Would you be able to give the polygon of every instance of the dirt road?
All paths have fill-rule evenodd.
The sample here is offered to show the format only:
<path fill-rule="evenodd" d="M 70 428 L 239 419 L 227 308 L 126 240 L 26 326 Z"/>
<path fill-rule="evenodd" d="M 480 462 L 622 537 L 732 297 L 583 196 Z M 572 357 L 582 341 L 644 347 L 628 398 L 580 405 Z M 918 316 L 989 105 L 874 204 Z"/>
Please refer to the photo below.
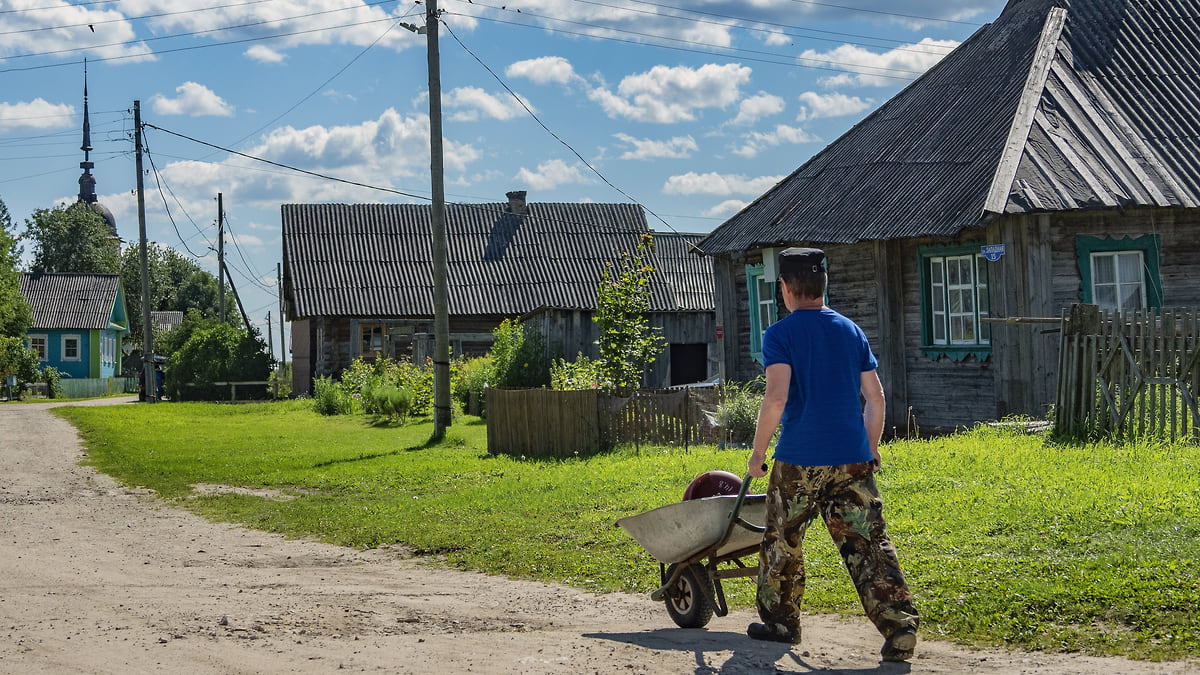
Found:
<path fill-rule="evenodd" d="M 0 673 L 325 673 L 337 670 L 395 673 L 908 673 L 1200 673 L 1195 664 L 1151 664 L 1060 655 L 968 651 L 940 642 L 922 641 L 912 664 L 881 664 L 877 656 L 881 640 L 865 620 L 845 622 L 821 615 L 807 618 L 804 645 L 794 648 L 751 641 L 742 632 L 753 617 L 745 611 L 711 621 L 707 630 L 676 630 L 661 605 L 641 596 L 587 594 L 571 588 L 433 568 L 386 551 L 357 551 L 212 523 L 159 502 L 147 490 L 126 488 L 78 463 L 84 454 L 74 429 L 46 411 L 49 404 L 1 404 L 0 423 Z"/>

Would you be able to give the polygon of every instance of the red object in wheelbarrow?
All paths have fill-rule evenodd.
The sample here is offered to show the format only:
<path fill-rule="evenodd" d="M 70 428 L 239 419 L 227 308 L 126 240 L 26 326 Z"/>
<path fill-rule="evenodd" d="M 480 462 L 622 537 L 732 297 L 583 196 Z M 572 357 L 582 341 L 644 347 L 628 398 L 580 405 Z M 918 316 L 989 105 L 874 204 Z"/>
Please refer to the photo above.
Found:
<path fill-rule="evenodd" d="M 748 475 L 740 483 L 737 494 L 722 494 L 679 502 L 620 519 L 616 522 L 659 562 L 662 586 L 650 595 L 653 600 L 666 602 L 668 614 L 680 628 L 705 627 L 713 615 L 724 616 L 729 613 L 722 586 L 723 579 L 757 576 L 757 556 L 761 542 L 766 510 L 766 495 L 747 495 L 752 478 Z M 752 562 L 741 560 L 750 555 L 756 556 Z"/>

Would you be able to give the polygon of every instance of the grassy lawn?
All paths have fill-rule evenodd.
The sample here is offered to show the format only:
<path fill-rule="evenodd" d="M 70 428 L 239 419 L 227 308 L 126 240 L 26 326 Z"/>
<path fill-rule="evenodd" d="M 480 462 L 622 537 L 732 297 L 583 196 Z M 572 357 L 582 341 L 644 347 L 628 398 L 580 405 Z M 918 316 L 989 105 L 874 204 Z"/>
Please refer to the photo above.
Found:
<path fill-rule="evenodd" d="M 432 423 L 392 427 L 361 417 L 320 417 L 299 402 L 254 405 L 175 404 L 57 409 L 84 434 L 92 464 L 128 485 L 153 488 L 161 496 L 212 519 L 354 547 L 402 546 L 454 566 L 518 577 L 563 582 L 591 591 L 649 592 L 658 586 L 658 564 L 613 521 L 678 500 L 690 480 L 704 470 L 721 469 L 744 475 L 747 450 L 628 448 L 600 456 L 551 461 L 489 456 L 484 422 L 468 416 L 457 421 L 440 445 L 428 445 Z M 921 611 L 923 635 L 963 643 L 1164 659 L 1200 656 L 1200 475 L 1194 447 L 1159 444 L 1062 444 L 1016 431 L 981 428 L 952 437 L 886 445 L 880 482 L 891 532 Z M 807 610 L 814 612 L 862 612 L 824 528 L 809 530 Z M 295 497 L 285 501 L 235 494 L 196 497 L 191 485 L 200 483 L 275 489 Z M 725 583 L 732 608 L 752 606 L 752 581 L 736 578 Z"/>

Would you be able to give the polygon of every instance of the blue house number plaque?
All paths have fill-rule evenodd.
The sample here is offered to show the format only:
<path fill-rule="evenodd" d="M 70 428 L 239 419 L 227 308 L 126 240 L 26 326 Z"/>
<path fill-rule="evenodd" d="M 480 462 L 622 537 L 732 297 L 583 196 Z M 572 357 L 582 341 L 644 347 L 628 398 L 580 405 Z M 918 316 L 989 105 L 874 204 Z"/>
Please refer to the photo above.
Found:
<path fill-rule="evenodd" d="M 985 245 L 981 246 L 981 252 L 984 258 L 991 262 L 996 262 L 1005 254 L 1005 244 L 996 244 L 994 245 Z"/>

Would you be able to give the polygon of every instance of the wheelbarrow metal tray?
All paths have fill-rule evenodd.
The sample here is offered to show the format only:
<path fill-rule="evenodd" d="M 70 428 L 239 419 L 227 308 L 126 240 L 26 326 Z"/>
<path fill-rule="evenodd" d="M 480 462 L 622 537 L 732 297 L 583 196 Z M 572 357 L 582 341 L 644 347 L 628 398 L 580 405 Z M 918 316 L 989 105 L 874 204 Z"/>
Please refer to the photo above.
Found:
<path fill-rule="evenodd" d="M 669 564 L 686 561 L 720 542 L 730 525 L 731 514 L 737 503 L 737 495 L 722 495 L 669 504 L 647 512 L 619 519 L 616 524 L 623 529 L 661 563 Z M 762 534 L 742 526 L 734 522 L 728 538 L 712 555 L 719 556 L 761 543 Z M 737 517 L 757 527 L 765 523 L 766 495 L 747 495 Z"/>

